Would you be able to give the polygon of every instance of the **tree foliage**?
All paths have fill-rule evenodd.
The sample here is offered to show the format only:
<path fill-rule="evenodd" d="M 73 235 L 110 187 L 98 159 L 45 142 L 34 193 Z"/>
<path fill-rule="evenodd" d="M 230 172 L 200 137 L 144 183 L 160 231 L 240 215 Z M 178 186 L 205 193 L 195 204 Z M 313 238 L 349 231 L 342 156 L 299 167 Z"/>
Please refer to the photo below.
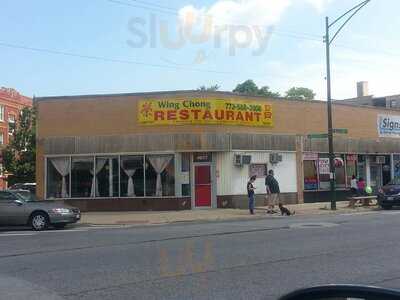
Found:
<path fill-rule="evenodd" d="M 293 87 L 286 92 L 285 97 L 290 99 L 305 100 L 314 100 L 315 96 L 315 93 L 310 89 L 302 87 Z"/>
<path fill-rule="evenodd" d="M 204 85 L 201 86 L 196 90 L 204 92 L 209 92 L 218 91 L 220 88 L 221 87 L 217 84 L 209 86 L 208 87 Z"/>
<path fill-rule="evenodd" d="M 35 171 L 36 149 L 36 114 L 34 108 L 22 108 L 20 116 L 16 121 L 16 127 L 11 137 L 8 145 L 2 150 L 4 171 L 8 173 L 9 175 L 7 179 L 9 185 L 22 182 L 35 182 Z"/>
<path fill-rule="evenodd" d="M 254 81 L 249 79 L 244 82 L 237 85 L 233 92 L 242 94 L 259 96 L 272 97 L 277 98 L 275 97 L 280 97 L 280 93 L 271 91 L 269 87 L 268 86 L 264 86 L 260 88 L 256 85 Z"/>

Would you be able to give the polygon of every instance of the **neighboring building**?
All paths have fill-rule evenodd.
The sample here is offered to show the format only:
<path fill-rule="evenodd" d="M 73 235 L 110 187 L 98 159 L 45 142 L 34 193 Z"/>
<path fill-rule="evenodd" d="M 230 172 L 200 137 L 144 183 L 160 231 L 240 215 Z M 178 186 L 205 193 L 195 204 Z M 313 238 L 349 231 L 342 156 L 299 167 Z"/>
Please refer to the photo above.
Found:
<path fill-rule="evenodd" d="M 250 175 L 258 174 L 256 203 L 263 204 L 265 195 L 264 177 L 269 169 L 274 169 L 281 188 L 281 200 L 286 203 L 299 203 L 329 200 L 328 140 L 314 135 L 326 133 L 326 102 L 289 100 L 240 95 L 224 92 L 177 91 L 152 93 L 73 96 L 36 98 L 37 111 L 37 196 L 44 199 L 61 199 L 84 210 L 177 210 L 210 207 L 214 208 L 247 207 L 246 183 Z M 334 127 L 348 130 L 348 135 L 336 135 L 334 141 L 338 199 L 347 197 L 352 175 L 365 178 L 368 184 L 377 189 L 394 177 L 400 177 L 400 112 L 382 108 L 333 103 Z"/>
<path fill-rule="evenodd" d="M 381 97 L 376 97 L 369 95 L 368 86 L 368 82 L 365 81 L 357 83 L 357 97 L 355 98 L 340 100 L 336 100 L 336 102 L 346 103 L 353 105 L 360 105 L 380 107 L 400 109 L 400 95 L 385 96 Z"/>
<path fill-rule="evenodd" d="M 8 144 L 12 135 L 14 130 L 22 108 L 32 106 L 32 99 L 28 97 L 22 95 L 18 93 L 15 89 L 2 87 L 0 89 L 0 149 L 1 149 Z M 0 154 L 0 189 L 5 189 L 7 186 L 6 178 L 3 172 L 3 167 L 1 153 Z"/>

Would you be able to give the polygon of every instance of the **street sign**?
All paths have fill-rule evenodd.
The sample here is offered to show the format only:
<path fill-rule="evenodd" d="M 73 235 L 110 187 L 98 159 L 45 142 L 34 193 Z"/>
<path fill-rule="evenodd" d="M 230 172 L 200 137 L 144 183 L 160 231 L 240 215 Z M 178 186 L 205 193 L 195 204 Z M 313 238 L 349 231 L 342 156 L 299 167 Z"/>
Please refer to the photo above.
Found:
<path fill-rule="evenodd" d="M 313 139 L 321 139 L 328 138 L 328 134 L 324 133 L 316 133 L 314 134 L 310 134 L 309 133 L 308 138 Z M 333 134 L 348 134 L 348 129 L 342 128 L 336 128 L 338 129 L 333 129 Z"/>
<path fill-rule="evenodd" d="M 321 139 L 328 138 L 328 134 L 310 134 L 309 133 L 308 138 L 313 139 Z"/>
<path fill-rule="evenodd" d="M 333 129 L 333 133 L 336 134 L 348 134 L 348 129 L 343 128 L 339 128 L 337 129 Z"/>

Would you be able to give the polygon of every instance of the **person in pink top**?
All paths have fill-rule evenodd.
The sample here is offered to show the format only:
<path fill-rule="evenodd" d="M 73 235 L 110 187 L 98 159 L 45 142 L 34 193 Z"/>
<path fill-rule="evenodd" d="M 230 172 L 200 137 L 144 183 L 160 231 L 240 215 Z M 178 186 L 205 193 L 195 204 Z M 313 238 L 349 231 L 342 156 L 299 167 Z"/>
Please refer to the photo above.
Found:
<path fill-rule="evenodd" d="M 357 183 L 358 191 L 359 196 L 361 196 L 365 194 L 365 190 L 366 184 L 363 178 L 361 177 L 360 177 Z"/>

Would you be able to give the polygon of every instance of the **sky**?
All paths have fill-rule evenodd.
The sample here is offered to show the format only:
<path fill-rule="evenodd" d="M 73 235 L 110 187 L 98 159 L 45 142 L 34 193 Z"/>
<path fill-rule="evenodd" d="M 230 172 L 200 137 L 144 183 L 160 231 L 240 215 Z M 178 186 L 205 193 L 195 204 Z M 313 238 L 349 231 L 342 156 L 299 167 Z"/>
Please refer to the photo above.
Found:
<path fill-rule="evenodd" d="M 326 100 L 325 46 L 322 41 L 325 29 L 325 15 L 333 20 L 361 1 L 355 0 L 128 0 L 2 0 L 0 24 L 0 86 L 11 87 L 28 96 L 38 96 L 144 92 L 172 90 L 188 90 L 218 84 L 223 91 L 231 91 L 239 83 L 251 78 L 260 86 L 269 86 L 271 90 L 284 94 L 291 87 L 306 87 L 314 90 L 319 100 Z M 332 67 L 332 98 L 337 99 L 356 97 L 356 81 L 369 81 L 370 94 L 377 96 L 400 94 L 399 76 L 400 64 L 400 19 L 397 13 L 400 9 L 400 0 L 372 0 L 348 24 L 333 42 L 331 51 Z"/>

